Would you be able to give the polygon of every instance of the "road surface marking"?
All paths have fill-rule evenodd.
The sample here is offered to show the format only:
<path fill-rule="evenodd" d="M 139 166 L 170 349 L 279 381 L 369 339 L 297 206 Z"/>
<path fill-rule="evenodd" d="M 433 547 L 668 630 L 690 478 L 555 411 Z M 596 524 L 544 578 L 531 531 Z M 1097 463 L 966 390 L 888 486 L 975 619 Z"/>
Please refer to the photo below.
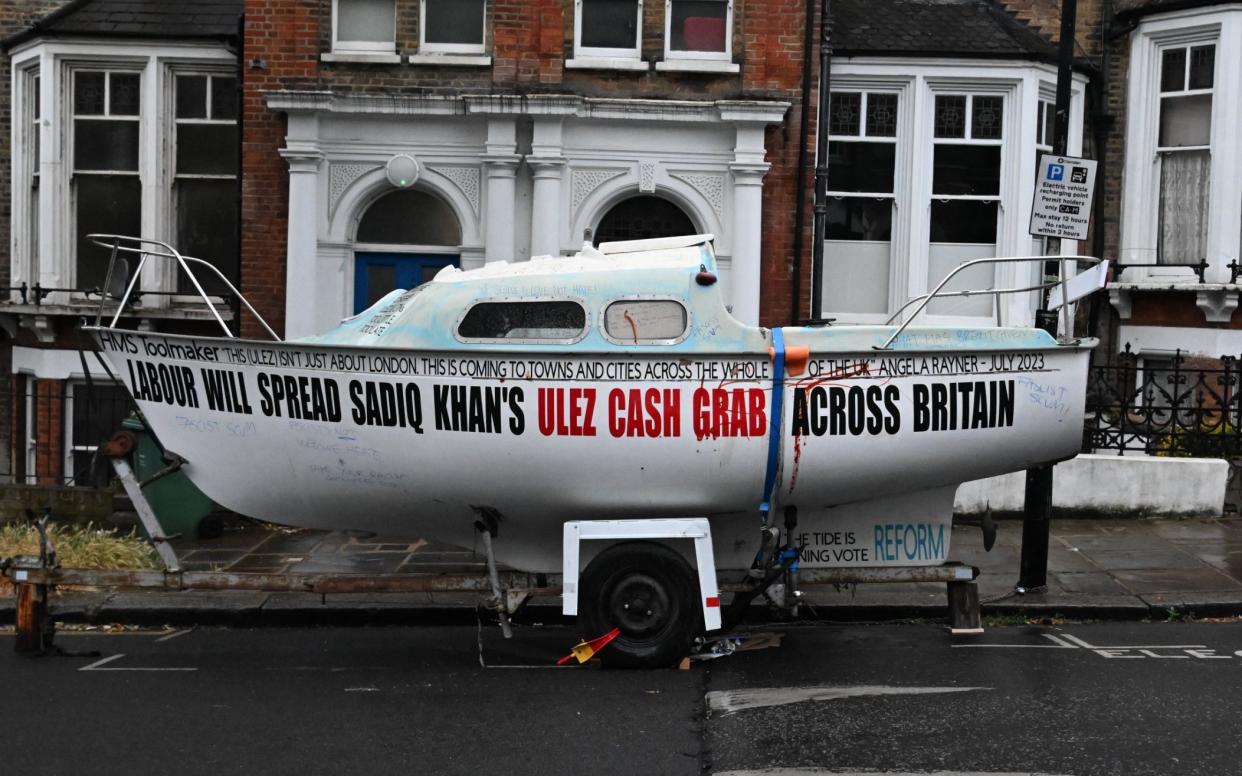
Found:
<path fill-rule="evenodd" d="M 1101 649 L 1115 650 L 1120 649 L 1138 650 L 1143 649 L 1203 649 L 1207 646 L 1200 644 L 1178 645 L 1140 645 L 1118 646 L 1107 646 L 1093 645 L 1078 637 L 1069 634 L 1065 634 L 1064 638 L 1083 648 L 1096 650 Z"/>
<path fill-rule="evenodd" d="M 706 699 L 711 710 L 727 714 L 749 709 L 777 706 L 809 701 L 825 701 L 868 696 L 912 695 L 955 693 L 992 689 L 985 687 L 902 687 L 880 686 L 822 686 L 814 687 L 761 688 L 725 691 L 714 691 L 707 693 Z"/>
<path fill-rule="evenodd" d="M 118 654 L 103 658 L 87 666 L 81 667 L 78 671 L 106 671 L 129 672 L 191 672 L 199 670 L 194 667 L 113 667 L 107 666 L 125 656 L 122 652 Z"/>
<path fill-rule="evenodd" d="M 1157 645 L 1147 644 L 1102 646 L 1092 644 L 1081 638 L 1070 634 L 1057 635 L 1051 634 L 1041 634 L 1054 644 L 1007 644 L 989 643 L 953 644 L 952 648 L 1049 649 L 1067 649 L 1084 650 L 1109 659 L 1231 659 L 1235 657 L 1242 657 L 1242 649 L 1230 654 L 1217 654 L 1215 649 L 1202 644 L 1163 644 Z"/>
<path fill-rule="evenodd" d="M 190 633 L 192 629 L 186 629 L 188 630 L 174 631 L 160 638 L 156 639 L 156 643 L 166 642 L 184 635 Z"/>
<path fill-rule="evenodd" d="M 1045 638 L 1055 642 L 1052 644 L 1008 644 L 978 643 L 956 644 L 950 645 L 954 648 L 1001 648 L 1024 649 L 1079 649 L 1078 645 L 1068 643 L 1058 636 L 1051 634 L 1042 634 Z"/>
<path fill-rule="evenodd" d="M 1050 774 L 1043 774 L 1026 771 L 997 773 L 998 772 L 922 771 L 917 772 L 909 771 L 880 771 L 872 769 L 862 770 L 847 770 L 798 767 L 794 768 L 777 768 L 754 770 L 736 770 L 717 773 L 713 776 L 1054 776 Z"/>

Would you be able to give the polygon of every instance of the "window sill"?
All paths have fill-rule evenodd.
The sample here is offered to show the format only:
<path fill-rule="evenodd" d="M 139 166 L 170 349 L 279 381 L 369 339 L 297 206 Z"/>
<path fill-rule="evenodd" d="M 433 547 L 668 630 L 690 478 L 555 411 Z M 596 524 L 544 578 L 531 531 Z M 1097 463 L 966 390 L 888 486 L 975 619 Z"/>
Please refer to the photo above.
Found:
<path fill-rule="evenodd" d="M 480 67 L 489 66 L 493 63 L 491 56 L 482 54 L 475 55 L 463 54 L 448 54 L 422 53 L 407 56 L 407 62 L 412 65 L 451 66 L 471 66 Z"/>
<path fill-rule="evenodd" d="M 565 61 L 565 69 L 604 70 L 635 71 L 649 71 L 650 67 L 649 63 L 640 59 L 605 57 L 577 57 Z"/>
<path fill-rule="evenodd" d="M 392 64 L 400 64 L 402 60 L 401 56 L 395 53 L 363 52 L 327 52 L 320 55 L 321 62 L 334 63 Z"/>
<path fill-rule="evenodd" d="M 740 64 L 723 60 L 674 59 L 655 62 L 655 70 L 663 72 L 689 72 L 727 74 L 736 74 L 740 72 Z"/>

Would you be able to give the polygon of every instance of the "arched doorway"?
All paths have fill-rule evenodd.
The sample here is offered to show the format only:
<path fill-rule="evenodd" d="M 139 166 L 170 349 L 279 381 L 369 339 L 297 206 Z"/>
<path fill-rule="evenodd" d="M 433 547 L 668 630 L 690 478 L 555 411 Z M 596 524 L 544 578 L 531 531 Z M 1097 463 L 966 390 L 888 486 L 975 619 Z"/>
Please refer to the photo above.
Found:
<path fill-rule="evenodd" d="M 639 195 L 621 201 L 604 214 L 594 235 L 594 244 L 598 246 L 602 242 L 606 242 L 678 236 L 694 234 L 698 231 L 687 214 L 675 204 L 663 198 L 649 195 Z"/>
<path fill-rule="evenodd" d="M 354 313 L 362 312 L 392 290 L 398 288 L 410 289 L 428 281 L 444 266 L 458 266 L 460 261 L 461 227 L 455 214 L 447 204 L 433 194 L 413 189 L 393 191 L 379 198 L 365 212 L 359 222 L 355 240 Z"/>

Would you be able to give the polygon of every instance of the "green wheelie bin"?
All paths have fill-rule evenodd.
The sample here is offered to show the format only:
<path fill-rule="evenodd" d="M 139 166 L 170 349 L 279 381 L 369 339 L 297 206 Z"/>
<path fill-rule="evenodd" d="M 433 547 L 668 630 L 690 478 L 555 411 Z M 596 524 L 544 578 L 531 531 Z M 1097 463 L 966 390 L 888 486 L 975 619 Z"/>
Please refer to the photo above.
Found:
<path fill-rule="evenodd" d="M 142 491 L 166 536 L 180 535 L 190 537 L 211 538 L 220 534 L 222 527 L 220 519 L 213 515 L 214 503 L 194 485 L 183 472 L 177 471 L 143 487 Z M 138 415 L 134 414 L 122 422 L 123 428 L 134 433 L 137 439 L 133 467 L 136 478 L 141 482 L 167 467 L 161 456 L 161 449 Z"/>

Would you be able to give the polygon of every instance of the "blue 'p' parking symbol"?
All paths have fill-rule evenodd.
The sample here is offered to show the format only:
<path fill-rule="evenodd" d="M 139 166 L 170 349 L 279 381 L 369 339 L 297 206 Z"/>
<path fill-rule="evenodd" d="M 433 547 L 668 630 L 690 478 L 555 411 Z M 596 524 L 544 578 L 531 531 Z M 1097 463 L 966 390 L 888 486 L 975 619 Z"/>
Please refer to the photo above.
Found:
<path fill-rule="evenodd" d="M 1062 181 L 1064 177 L 1064 166 L 1059 164 L 1052 164 L 1048 166 L 1047 179 L 1051 181 Z"/>

